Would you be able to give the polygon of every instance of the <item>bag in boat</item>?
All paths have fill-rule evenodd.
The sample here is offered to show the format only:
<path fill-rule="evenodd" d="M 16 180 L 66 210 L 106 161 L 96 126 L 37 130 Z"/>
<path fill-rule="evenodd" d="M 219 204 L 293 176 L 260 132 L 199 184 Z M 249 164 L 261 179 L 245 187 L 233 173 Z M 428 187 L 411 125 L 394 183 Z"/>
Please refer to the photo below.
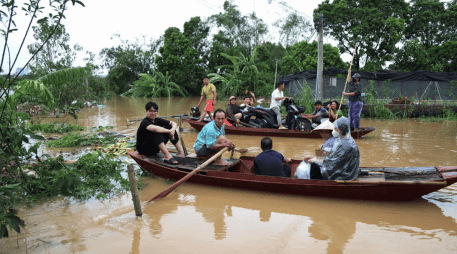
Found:
<path fill-rule="evenodd" d="M 296 172 L 295 173 L 295 178 L 302 179 L 310 179 L 310 174 L 311 164 L 310 164 L 306 162 L 302 161 L 297 168 Z"/>

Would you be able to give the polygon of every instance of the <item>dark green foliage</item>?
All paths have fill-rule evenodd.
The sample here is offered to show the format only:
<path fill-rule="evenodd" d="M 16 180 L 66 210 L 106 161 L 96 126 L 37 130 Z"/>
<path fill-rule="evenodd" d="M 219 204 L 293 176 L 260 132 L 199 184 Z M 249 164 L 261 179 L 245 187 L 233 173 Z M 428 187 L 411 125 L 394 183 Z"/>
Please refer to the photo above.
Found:
<path fill-rule="evenodd" d="M 55 122 L 53 123 L 46 123 L 34 124 L 30 125 L 30 130 L 35 131 L 37 131 L 47 133 L 61 133 L 59 134 L 66 133 L 76 131 L 83 131 L 84 127 L 79 126 L 65 123 L 61 124 Z"/>
<path fill-rule="evenodd" d="M 337 40 L 340 53 L 348 53 L 352 55 L 356 42 L 358 46 L 354 59 L 353 69 L 377 70 L 388 61 L 391 61 L 395 52 L 396 45 L 402 38 L 404 34 L 406 23 L 406 18 L 409 8 L 405 0 L 391 0 L 379 1 L 363 0 L 359 1 L 337 0 L 332 1 L 324 0 L 314 11 L 314 23 L 317 28 L 319 15 L 322 14 L 324 18 L 324 30 Z"/>
<path fill-rule="evenodd" d="M 281 73 L 285 75 L 292 73 L 295 73 L 307 70 L 317 70 L 318 50 L 317 42 L 310 43 L 303 41 L 287 47 L 287 55 L 282 58 L 281 65 Z M 324 69 L 332 67 L 341 68 L 345 69 L 349 67 L 344 63 L 340 56 L 337 48 L 332 46 L 329 44 L 324 44 L 324 52 L 323 57 Z"/>
<path fill-rule="evenodd" d="M 143 73 L 140 74 L 140 79 L 134 82 L 129 90 L 123 94 L 125 96 L 149 98 L 160 97 L 165 96 L 169 98 L 174 95 L 180 95 L 184 96 L 186 95 L 182 88 L 175 83 L 176 82 L 171 81 L 171 76 L 168 75 L 168 70 L 165 75 L 159 72 L 155 71 L 152 74 L 153 76 Z"/>
<path fill-rule="evenodd" d="M 15 192 L 19 190 L 20 184 L 16 183 L 17 184 L 12 184 L 0 185 L 0 197 L 2 197 L 0 200 L 0 239 L 4 238 L 9 236 L 7 226 L 9 226 L 10 230 L 14 230 L 18 233 L 20 233 L 20 226 L 23 226 L 23 222 L 21 220 L 17 215 L 17 211 L 14 207 L 16 204 L 16 196 Z"/>
<path fill-rule="evenodd" d="M 99 199 L 103 199 L 107 198 L 107 193 L 117 193 L 120 191 L 128 190 L 128 180 L 121 176 L 123 170 L 121 163 L 113 160 L 108 156 L 99 151 L 90 153 L 83 156 L 73 165 L 63 163 L 63 157 L 58 157 L 57 159 L 49 158 L 38 164 L 32 168 L 39 177 L 28 176 L 28 182 L 23 186 L 24 190 L 27 194 L 26 199 L 36 199 L 58 195 L 77 198 L 81 200 L 85 200 L 92 197 Z"/>
<path fill-rule="evenodd" d="M 171 27 L 166 30 L 164 36 L 164 41 L 163 45 L 159 50 L 160 54 L 156 56 L 155 61 L 157 69 L 160 73 L 167 73 L 172 76 L 175 83 L 184 89 L 184 92 L 188 92 L 192 94 L 199 94 L 199 89 L 202 83 L 202 79 L 207 69 L 205 61 L 207 57 L 205 51 L 207 42 L 206 41 L 209 31 L 207 24 L 198 17 L 194 17 L 189 21 L 184 24 L 184 31 L 182 32 L 177 27 Z"/>
<path fill-rule="evenodd" d="M 101 49 L 100 55 L 103 60 L 102 66 L 109 69 L 108 80 L 110 87 L 114 90 L 116 94 L 121 94 L 125 92 L 129 89 L 129 85 L 133 83 L 133 81 L 138 80 L 140 73 L 148 73 L 154 64 L 154 56 L 162 40 L 162 39 L 146 41 L 145 37 L 138 39 L 138 38 L 133 42 L 120 39 L 120 34 L 116 34 L 110 39 L 119 39 L 121 44 L 115 47 Z"/>
<path fill-rule="evenodd" d="M 50 140 L 45 144 L 49 147 L 67 147 L 86 146 L 94 144 L 102 144 L 104 145 L 109 144 L 113 144 L 117 141 L 116 140 L 113 136 L 109 135 L 103 136 L 105 137 L 100 138 L 95 134 L 87 135 L 83 134 L 79 134 L 69 133 L 68 135 L 64 136 L 63 135 L 60 139 L 54 140 Z"/>

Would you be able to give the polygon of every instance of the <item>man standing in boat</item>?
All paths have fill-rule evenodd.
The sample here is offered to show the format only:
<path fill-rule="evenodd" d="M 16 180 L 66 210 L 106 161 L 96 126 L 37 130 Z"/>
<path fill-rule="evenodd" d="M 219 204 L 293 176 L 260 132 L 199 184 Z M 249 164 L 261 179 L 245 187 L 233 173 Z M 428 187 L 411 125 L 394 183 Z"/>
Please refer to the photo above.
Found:
<path fill-rule="evenodd" d="M 179 141 L 178 132 L 175 130 L 179 127 L 175 122 L 166 120 L 158 117 L 158 105 L 154 102 L 148 102 L 145 106 L 147 117 L 143 119 L 137 131 L 137 137 L 136 148 L 139 153 L 143 155 L 150 156 L 157 154 L 160 150 L 165 156 L 164 161 L 170 164 L 178 164 L 178 161 L 171 155 L 166 147 L 166 144 L 170 139 L 171 143 L 177 148 L 180 157 L 184 157 L 183 149 Z"/>
<path fill-rule="evenodd" d="M 268 137 L 264 137 L 261 141 L 261 148 L 263 152 L 256 156 L 254 160 L 254 173 L 258 175 L 274 176 L 289 177 L 291 176 L 291 171 L 290 167 L 287 163 L 291 162 L 291 158 L 286 158 L 280 153 L 276 151 L 272 150 L 272 140 Z"/>
<path fill-rule="evenodd" d="M 224 124 L 226 117 L 226 113 L 220 109 L 216 109 L 214 116 L 214 120 L 204 126 L 197 136 L 197 139 L 193 147 L 195 152 L 197 156 L 201 157 L 206 156 L 217 153 L 217 152 L 225 147 L 234 148 L 235 146 L 232 142 L 226 139 L 225 135 L 225 131 Z M 222 160 L 221 156 L 216 159 L 215 165 L 227 165 L 228 163 Z"/>
<path fill-rule="evenodd" d="M 204 109 L 198 122 L 202 121 L 206 115 L 207 113 L 212 121 L 213 120 L 214 120 L 212 113 L 211 113 L 216 103 L 217 96 L 215 87 L 213 84 L 209 83 L 209 79 L 206 75 L 203 79 L 203 81 L 204 85 L 201 92 L 201 97 L 199 102 L 197 105 L 199 108 L 204 98 L 206 97 L 206 105 Z"/>
<path fill-rule="evenodd" d="M 348 95 L 349 117 L 349 121 L 351 130 L 354 130 L 359 131 L 360 129 L 360 117 L 363 106 L 362 98 L 361 93 L 361 85 L 359 84 L 361 76 L 359 73 L 355 73 L 352 77 L 352 81 L 349 83 L 350 85 L 349 93 L 343 91 L 343 95 Z"/>
<path fill-rule="evenodd" d="M 278 82 L 277 87 L 278 88 L 273 91 L 271 98 L 270 109 L 272 109 L 276 115 L 277 117 L 277 124 L 279 125 L 279 129 L 288 129 L 284 127 L 283 127 L 282 123 L 281 110 L 280 108 L 284 99 L 287 99 L 287 97 L 284 97 L 283 91 L 285 87 L 285 83 L 283 82 Z M 292 99 L 292 97 L 289 98 Z"/>

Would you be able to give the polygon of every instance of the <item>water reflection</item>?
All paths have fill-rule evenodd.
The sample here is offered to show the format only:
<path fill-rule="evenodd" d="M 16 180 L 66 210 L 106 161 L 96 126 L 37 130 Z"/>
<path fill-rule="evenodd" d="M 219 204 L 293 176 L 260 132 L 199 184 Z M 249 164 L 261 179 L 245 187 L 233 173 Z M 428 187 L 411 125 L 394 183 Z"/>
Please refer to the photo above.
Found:
<path fill-rule="evenodd" d="M 441 239 L 443 232 L 449 237 L 457 237 L 457 220 L 451 217 L 445 216 L 440 208 L 426 200 L 419 199 L 408 202 L 369 202 L 314 198 L 308 198 L 251 192 L 244 193 L 236 190 L 221 190 L 216 188 L 191 185 L 180 189 L 178 198 L 174 196 L 173 200 L 164 200 L 152 206 L 147 206 L 144 211 L 152 220 L 149 226 L 151 234 L 159 240 L 162 236 L 162 229 L 167 225 L 162 225 L 163 218 L 170 216 L 179 216 L 181 213 L 179 207 L 190 206 L 195 208 L 195 213 L 201 213 L 206 222 L 214 225 L 214 240 L 221 240 L 234 235 L 245 237 L 256 242 L 255 237 L 249 235 L 236 225 L 240 224 L 255 225 L 249 212 L 238 212 L 241 210 L 258 212 L 257 222 L 273 224 L 280 231 L 283 226 L 288 224 L 292 220 L 301 218 L 310 223 L 307 229 L 310 238 L 327 243 L 327 253 L 341 253 L 356 233 L 358 223 L 373 225 L 381 229 L 398 233 L 404 232 L 429 239 L 434 238 Z M 259 237 L 270 237 L 277 234 L 273 228 L 268 231 L 259 233 Z M 278 225 L 277 217 L 285 217 L 289 219 L 284 219 L 284 225 Z M 303 223 L 298 223 L 295 227 L 301 227 Z M 298 236 L 291 234 L 294 238 Z"/>

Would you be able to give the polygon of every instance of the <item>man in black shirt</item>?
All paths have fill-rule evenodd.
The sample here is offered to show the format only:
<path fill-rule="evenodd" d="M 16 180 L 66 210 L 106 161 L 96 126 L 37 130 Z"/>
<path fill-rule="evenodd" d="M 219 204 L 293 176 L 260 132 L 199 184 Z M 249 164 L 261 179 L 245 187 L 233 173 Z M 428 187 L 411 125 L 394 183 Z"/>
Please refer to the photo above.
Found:
<path fill-rule="evenodd" d="M 158 113 L 158 105 L 153 102 L 148 102 L 145 107 L 147 113 L 147 117 L 143 119 L 137 131 L 137 136 L 136 149 L 140 154 L 149 156 L 157 154 L 160 150 L 165 156 L 164 161 L 171 164 L 178 164 L 178 162 L 168 151 L 165 144 L 170 140 L 177 149 L 180 157 L 184 157 L 183 149 L 180 143 L 178 134 L 176 130 L 178 126 L 175 122 L 162 119 L 157 117 Z"/>
<path fill-rule="evenodd" d="M 349 117 L 350 129 L 358 131 L 360 127 L 360 117 L 363 106 L 363 104 L 361 94 L 361 85 L 359 84 L 361 76 L 361 75 L 357 73 L 352 76 L 353 80 L 349 83 L 350 85 L 349 93 L 343 92 L 343 95 L 348 95 L 348 101 L 349 111 L 348 115 Z"/>
<path fill-rule="evenodd" d="M 254 174 L 261 175 L 273 176 L 290 177 L 291 175 L 291 171 L 290 166 L 286 164 L 291 162 L 291 158 L 286 158 L 280 153 L 272 150 L 272 140 L 268 137 L 264 137 L 261 141 L 261 147 L 263 151 L 262 153 L 255 157 L 254 162 Z"/>

